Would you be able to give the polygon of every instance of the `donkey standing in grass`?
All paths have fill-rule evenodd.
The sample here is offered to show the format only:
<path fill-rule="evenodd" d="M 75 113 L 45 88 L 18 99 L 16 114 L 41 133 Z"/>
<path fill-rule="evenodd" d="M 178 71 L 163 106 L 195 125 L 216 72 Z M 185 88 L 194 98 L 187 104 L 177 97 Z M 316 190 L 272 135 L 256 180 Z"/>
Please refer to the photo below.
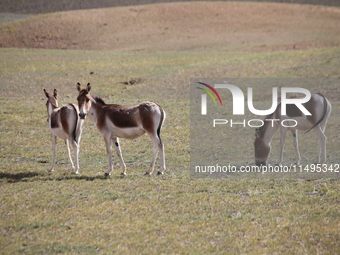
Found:
<path fill-rule="evenodd" d="M 56 148 L 56 141 L 57 137 L 58 137 L 64 140 L 66 145 L 67 151 L 72 167 L 72 173 L 78 174 L 79 164 L 78 156 L 79 152 L 79 145 L 81 137 L 82 128 L 83 120 L 79 118 L 79 113 L 78 106 L 70 103 L 62 106 L 58 108 L 58 104 L 57 97 L 58 93 L 56 89 L 54 89 L 53 95 L 49 93 L 44 89 L 44 92 L 47 98 L 46 106 L 47 106 L 49 128 L 50 128 L 52 140 L 52 165 L 49 171 L 54 171 Z M 71 143 L 73 148 L 75 160 L 75 166 L 73 163 L 69 147 L 69 143 Z"/>
<path fill-rule="evenodd" d="M 112 170 L 112 142 L 114 142 L 116 153 L 120 160 L 123 170 L 121 175 L 126 175 L 126 166 L 123 159 L 119 143 L 119 138 L 134 139 L 146 133 L 148 134 L 152 141 L 153 145 L 153 158 L 149 169 L 146 173 L 146 175 L 152 174 L 157 156 L 158 152 L 160 152 L 160 170 L 157 174 L 163 174 L 165 170 L 165 165 L 164 146 L 160 137 L 160 131 L 166 115 L 163 109 L 158 104 L 151 102 L 146 102 L 133 106 L 124 106 L 113 104 L 106 104 L 100 97 L 93 98 L 90 94 L 91 86 L 88 82 L 86 89 L 81 89 L 81 85 L 78 83 L 76 88 L 79 92 L 79 96 L 77 98 L 80 112 L 79 115 L 82 120 L 87 116 L 91 121 L 95 123 L 98 129 L 103 136 L 105 142 L 108 161 L 108 170 L 104 176 L 108 176 Z"/>
<path fill-rule="evenodd" d="M 301 112 L 301 110 L 292 104 L 287 104 L 286 112 L 286 116 L 281 116 L 281 105 L 279 105 L 273 113 L 265 118 L 269 120 L 280 120 L 276 122 L 272 121 L 266 121 L 264 125 L 256 130 L 255 134 L 256 138 L 254 143 L 255 155 L 255 162 L 257 166 L 266 165 L 271 150 L 271 146 L 270 144 L 273 136 L 278 129 L 280 129 L 280 155 L 278 164 L 282 164 L 283 158 L 283 151 L 286 133 L 290 129 L 293 135 L 293 143 L 295 148 L 296 158 L 296 164 L 300 164 L 300 154 L 298 148 L 298 143 L 297 130 L 300 130 L 308 132 L 313 129 L 318 137 L 318 163 L 326 163 L 326 137 L 324 133 L 325 131 L 326 125 L 332 109 L 331 104 L 322 94 L 313 94 L 308 102 L 304 103 L 303 106 L 313 115 L 307 116 Z M 285 120 L 286 126 L 292 126 L 294 125 L 293 121 L 289 121 L 289 119 L 295 120 L 297 124 L 295 127 L 285 127 L 277 123 Z"/>

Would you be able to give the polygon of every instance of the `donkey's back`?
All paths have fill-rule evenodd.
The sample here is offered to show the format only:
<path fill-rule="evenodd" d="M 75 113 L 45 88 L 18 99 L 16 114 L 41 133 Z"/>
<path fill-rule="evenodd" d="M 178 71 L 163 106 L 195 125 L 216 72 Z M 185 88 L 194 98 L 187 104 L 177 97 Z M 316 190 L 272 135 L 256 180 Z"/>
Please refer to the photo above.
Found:
<path fill-rule="evenodd" d="M 52 133 L 56 136 L 64 140 L 68 139 L 74 141 L 78 143 L 79 141 L 80 130 L 79 123 L 79 119 L 78 115 L 79 113 L 78 106 L 74 104 L 69 103 L 53 110 L 50 117 L 49 121 L 49 125 Z"/>

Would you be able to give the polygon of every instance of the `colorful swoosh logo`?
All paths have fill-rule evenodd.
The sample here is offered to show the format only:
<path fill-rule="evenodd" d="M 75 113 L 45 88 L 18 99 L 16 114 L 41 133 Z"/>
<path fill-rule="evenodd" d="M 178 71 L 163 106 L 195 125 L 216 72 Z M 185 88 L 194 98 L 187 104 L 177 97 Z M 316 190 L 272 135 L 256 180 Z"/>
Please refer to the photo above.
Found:
<path fill-rule="evenodd" d="M 197 82 L 197 83 L 205 86 L 211 90 L 216 96 L 218 99 L 220 103 L 220 105 L 222 105 L 222 101 L 220 96 L 216 90 L 211 86 L 207 84 L 201 82 Z M 211 92 L 207 89 L 199 87 L 196 88 L 199 89 L 200 89 L 207 93 L 212 99 L 215 105 L 217 104 L 215 103 L 217 103 L 215 98 Z"/>

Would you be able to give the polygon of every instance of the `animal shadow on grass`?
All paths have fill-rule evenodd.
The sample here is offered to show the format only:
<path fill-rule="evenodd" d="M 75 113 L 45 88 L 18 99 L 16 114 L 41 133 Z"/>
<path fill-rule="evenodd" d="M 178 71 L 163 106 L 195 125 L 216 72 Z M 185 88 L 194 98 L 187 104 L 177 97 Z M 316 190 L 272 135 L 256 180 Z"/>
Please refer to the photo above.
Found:
<path fill-rule="evenodd" d="M 103 176 L 93 176 L 77 175 L 53 176 L 52 177 L 50 173 L 42 172 L 24 172 L 12 173 L 0 172 L 0 180 L 4 180 L 8 182 L 9 183 L 24 182 L 41 181 L 51 181 L 55 180 L 59 181 L 68 180 L 81 180 L 92 181 L 96 179 L 101 179 L 103 180 L 108 179 Z"/>

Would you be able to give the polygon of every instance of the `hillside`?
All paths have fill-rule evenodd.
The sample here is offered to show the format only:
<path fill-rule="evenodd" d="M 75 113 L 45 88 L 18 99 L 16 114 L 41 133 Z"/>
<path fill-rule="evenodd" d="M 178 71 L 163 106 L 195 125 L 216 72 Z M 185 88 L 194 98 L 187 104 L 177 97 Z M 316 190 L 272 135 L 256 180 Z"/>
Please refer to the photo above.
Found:
<path fill-rule="evenodd" d="M 1 0 L 0 5 L 0 12 L 9 13 L 35 14 L 56 12 L 74 10 L 85 9 L 102 8 L 124 6 L 128 6 L 149 4 L 169 2 L 179 2 L 182 0 L 114 0 L 116 1 L 108 0 L 98 0 L 94 1 L 88 0 L 75 0 L 61 1 L 39 0 Z M 311 4 L 315 5 L 336 6 L 340 6 L 340 2 L 337 0 L 238 0 L 241 1 L 268 2 L 280 2 L 300 4 Z M 188 2 L 193 0 L 185 0 Z M 223 0 L 226 1 L 231 1 L 229 0 Z"/>
<path fill-rule="evenodd" d="M 136 6 L 72 11 L 40 15 L 34 16 L 25 20 L 8 23 L 0 27 L 0 47 L 63 49 L 110 50 L 176 50 L 217 47 L 226 49 L 259 50 L 275 50 L 317 48 L 340 46 L 340 9 L 335 7 L 288 4 L 243 2 L 185 2 Z"/>

